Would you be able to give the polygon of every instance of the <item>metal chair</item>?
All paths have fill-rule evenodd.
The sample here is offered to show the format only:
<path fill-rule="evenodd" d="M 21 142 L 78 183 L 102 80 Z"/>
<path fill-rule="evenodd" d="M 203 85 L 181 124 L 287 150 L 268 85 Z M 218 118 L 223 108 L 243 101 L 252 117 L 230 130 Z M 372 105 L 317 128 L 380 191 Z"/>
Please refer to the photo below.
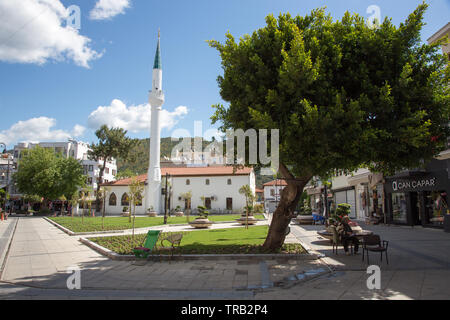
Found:
<path fill-rule="evenodd" d="M 338 248 L 342 243 L 341 244 L 341 239 L 337 230 L 336 226 L 331 226 L 330 228 L 332 232 L 332 238 L 333 254 L 334 252 L 337 256 L 338 254 Z M 353 253 L 353 246 L 354 245 L 350 244 L 350 248 L 352 255 Z"/>
<path fill-rule="evenodd" d="M 382 263 L 383 252 L 385 253 L 386 259 L 387 264 L 389 264 L 388 259 L 388 255 L 387 253 L 388 249 L 389 241 L 383 240 L 382 242 L 379 235 L 370 235 L 363 237 L 363 252 L 362 259 L 364 262 L 364 257 L 367 252 L 367 263 L 370 264 L 369 261 L 369 251 L 376 252 L 380 252 L 380 260 Z"/>

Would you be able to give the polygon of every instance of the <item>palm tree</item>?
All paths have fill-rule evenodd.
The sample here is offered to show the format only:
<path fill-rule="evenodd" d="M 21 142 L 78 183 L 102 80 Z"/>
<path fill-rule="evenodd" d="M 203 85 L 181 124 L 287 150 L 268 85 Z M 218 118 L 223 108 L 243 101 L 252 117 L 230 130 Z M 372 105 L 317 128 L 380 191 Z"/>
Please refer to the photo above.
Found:
<path fill-rule="evenodd" d="M 253 204 L 255 199 L 255 197 L 251 188 L 249 185 L 244 185 L 239 189 L 239 193 L 244 195 L 246 199 L 246 205 L 245 209 L 246 213 L 246 227 L 248 230 L 248 221 L 249 211 L 253 208 Z"/>

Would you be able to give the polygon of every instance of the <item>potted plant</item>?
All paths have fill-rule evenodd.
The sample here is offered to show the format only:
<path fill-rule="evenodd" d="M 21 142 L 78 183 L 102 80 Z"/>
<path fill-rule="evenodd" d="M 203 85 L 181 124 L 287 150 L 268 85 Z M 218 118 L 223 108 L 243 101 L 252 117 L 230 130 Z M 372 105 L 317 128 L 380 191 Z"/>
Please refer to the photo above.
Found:
<path fill-rule="evenodd" d="M 198 206 L 197 209 L 199 213 L 199 216 L 192 222 L 190 222 L 190 225 L 195 228 L 209 228 L 212 224 L 212 223 L 208 218 L 209 212 L 206 208 L 205 206 Z"/>
<path fill-rule="evenodd" d="M 151 217 L 155 217 L 157 216 L 157 212 L 154 210 L 153 206 L 150 206 L 147 211 L 148 211 L 148 216 Z"/>
<path fill-rule="evenodd" d="M 125 206 L 124 205 L 122 212 L 122 216 L 125 217 L 129 217 L 129 208 Z"/>
<path fill-rule="evenodd" d="M 254 207 L 251 205 L 247 205 L 249 206 L 244 207 L 243 211 L 241 215 L 241 218 L 237 219 L 236 221 L 242 225 L 254 225 L 258 221 L 254 216 Z"/>
<path fill-rule="evenodd" d="M 177 217 L 181 217 L 184 216 L 183 210 L 182 212 L 180 205 L 179 207 L 178 205 L 175 209 L 175 214 Z"/>

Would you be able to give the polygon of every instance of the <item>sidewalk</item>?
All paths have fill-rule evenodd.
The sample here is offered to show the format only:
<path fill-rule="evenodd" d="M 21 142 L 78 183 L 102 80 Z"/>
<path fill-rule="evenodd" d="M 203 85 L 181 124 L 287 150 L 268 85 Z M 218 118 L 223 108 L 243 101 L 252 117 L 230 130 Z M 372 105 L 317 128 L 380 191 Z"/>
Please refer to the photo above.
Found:
<path fill-rule="evenodd" d="M 11 238 L 14 232 L 15 227 L 17 222 L 17 218 L 10 217 L 6 220 L 2 221 L 0 221 L 0 277 L 3 270 L 5 259 L 7 253 Z"/>
<path fill-rule="evenodd" d="M 2 279 L 10 284 L 0 285 L 0 298 L 29 298 L 42 296 L 60 298 L 83 298 L 85 292 L 87 298 L 94 296 L 101 299 L 99 292 L 103 290 L 106 297 L 135 297 L 138 290 L 141 297 L 176 299 L 180 298 L 204 299 L 210 297 L 220 299 L 232 299 L 253 298 L 254 292 L 266 288 L 274 288 L 288 277 L 315 269 L 323 269 L 324 265 L 318 260 L 308 261 L 286 258 L 275 260 L 259 260 L 250 259 L 205 261 L 201 260 L 191 261 L 151 262 L 142 263 L 122 261 L 111 261 L 78 242 L 79 237 L 71 237 L 41 218 L 20 218 Z M 81 284 L 82 290 L 75 293 L 67 290 L 66 282 L 68 277 L 67 267 L 77 266 L 81 271 Z M 111 296 L 110 291 L 116 291 Z"/>
<path fill-rule="evenodd" d="M 362 255 L 346 256 L 341 246 L 338 255 L 333 254 L 330 242 L 317 235 L 317 231 L 323 229 L 323 226 L 291 225 L 291 232 L 313 249 L 323 253 L 327 258 L 320 259 L 336 271 L 331 274 L 298 286 L 283 290 L 259 293 L 255 295 L 255 299 L 298 299 L 303 300 L 316 299 L 349 300 L 372 299 L 408 299 L 429 299 L 450 300 L 450 234 L 445 233 L 441 230 L 392 226 L 361 226 L 380 235 L 382 239 L 390 241 L 389 248 L 389 266 L 384 260 L 381 265 L 379 255 L 371 253 L 370 258 L 370 264 L 380 265 L 381 271 L 381 290 L 370 290 L 367 286 L 367 280 L 370 275 L 367 272 L 367 263 L 362 262 Z"/>

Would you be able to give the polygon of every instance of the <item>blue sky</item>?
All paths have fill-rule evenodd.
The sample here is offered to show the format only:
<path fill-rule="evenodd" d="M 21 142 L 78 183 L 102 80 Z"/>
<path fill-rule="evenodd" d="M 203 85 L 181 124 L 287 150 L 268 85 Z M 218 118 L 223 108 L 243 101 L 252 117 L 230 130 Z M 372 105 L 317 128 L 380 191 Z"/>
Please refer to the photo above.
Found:
<path fill-rule="evenodd" d="M 370 5 L 377 5 L 381 10 L 381 17 L 390 16 L 396 26 L 423 1 L 409 0 L 386 1 L 364 0 L 295 1 L 291 0 L 230 0 L 226 1 L 206 0 L 183 1 L 121 0 L 131 4 L 120 13 L 107 19 L 95 20 L 90 15 L 96 1 L 78 0 L 23 0 L 28 1 L 59 2 L 66 7 L 77 4 L 81 10 L 81 28 L 78 34 L 91 40 L 85 46 L 102 56 L 88 60 L 89 69 L 75 61 L 68 52 L 63 52 L 56 58 L 50 55 L 37 62 L 28 57 L 26 50 L 37 50 L 40 40 L 35 43 L 30 38 L 41 37 L 43 33 L 32 34 L 40 28 L 56 28 L 46 25 L 32 14 L 21 16 L 26 25 L 19 20 L 0 35 L 0 52 L 5 43 L 13 55 L 0 56 L 0 140 L 6 140 L 10 146 L 19 141 L 30 140 L 60 140 L 68 134 L 74 135 L 74 126 L 78 125 L 77 139 L 89 142 L 95 141 L 94 127 L 110 109 L 106 108 L 88 121 L 90 115 L 101 106 L 119 105 L 123 108 L 139 106 L 132 115 L 140 114 L 151 86 L 151 70 L 156 49 L 157 31 L 161 27 L 161 40 L 164 90 L 166 95 L 167 125 L 163 130 L 162 136 L 169 136 L 174 129 L 183 128 L 193 132 L 195 120 L 201 120 L 205 129 L 210 128 L 211 105 L 222 102 L 216 80 L 221 71 L 219 53 L 207 45 L 206 40 L 214 39 L 222 42 L 227 31 L 238 37 L 264 26 L 266 15 L 289 12 L 293 15 L 305 15 L 315 8 L 325 6 L 335 19 L 340 18 L 346 10 L 370 17 L 366 10 Z M 449 21 L 450 0 L 430 0 L 422 36 L 424 41 Z M 131 137 L 149 137 L 149 132 L 142 123 L 135 123 L 131 119 L 128 123 Z M 6 4 L 14 0 L 0 0 L 0 16 L 12 7 Z M 15 45 L 20 47 L 19 54 L 25 55 L 22 60 L 15 57 Z M 61 46 L 46 37 L 43 41 L 49 41 L 57 49 Z M 36 131 L 25 132 L 29 127 Z"/>

